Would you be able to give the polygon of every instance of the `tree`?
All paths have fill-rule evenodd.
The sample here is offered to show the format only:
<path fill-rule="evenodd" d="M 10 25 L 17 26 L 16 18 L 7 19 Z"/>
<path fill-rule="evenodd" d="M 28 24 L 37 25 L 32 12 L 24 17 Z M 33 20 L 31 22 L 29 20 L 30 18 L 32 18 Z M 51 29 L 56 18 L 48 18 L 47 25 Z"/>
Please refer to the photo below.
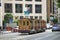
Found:
<path fill-rule="evenodd" d="M 4 15 L 3 25 L 3 29 L 7 28 L 6 27 L 6 23 L 9 23 L 10 19 L 14 19 L 13 18 L 12 14 L 8 14 Z"/>
<path fill-rule="evenodd" d="M 6 23 L 9 23 L 9 20 L 12 19 L 13 19 L 13 18 L 12 14 L 6 14 L 5 16 L 4 14 L 4 19 Z"/>
<path fill-rule="evenodd" d="M 57 7 L 60 8 L 60 0 L 57 0 Z"/>
<path fill-rule="evenodd" d="M 56 18 L 52 20 L 54 24 L 58 23 L 58 19 Z"/>
<path fill-rule="evenodd" d="M 13 23 L 16 23 L 18 26 L 18 20 L 14 20 Z"/>
<path fill-rule="evenodd" d="M 60 15 L 60 0 L 57 0 L 57 4 L 58 10 L 58 15 Z M 59 21 L 60 18 L 58 18 L 58 21 L 59 19 L 58 24 L 60 20 Z"/>

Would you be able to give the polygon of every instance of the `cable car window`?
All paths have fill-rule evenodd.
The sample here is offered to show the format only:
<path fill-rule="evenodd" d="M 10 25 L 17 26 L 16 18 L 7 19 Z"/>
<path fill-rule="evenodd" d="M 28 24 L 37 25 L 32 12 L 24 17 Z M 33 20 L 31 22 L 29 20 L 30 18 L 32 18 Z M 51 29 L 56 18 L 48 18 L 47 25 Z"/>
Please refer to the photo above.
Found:
<path fill-rule="evenodd" d="M 38 22 L 39 24 L 39 21 Z"/>
<path fill-rule="evenodd" d="M 36 25 L 36 20 L 35 23 Z"/>
<path fill-rule="evenodd" d="M 23 25 L 25 25 L 25 21 L 23 21 Z"/>
<path fill-rule="evenodd" d="M 33 21 L 30 21 L 30 23 L 33 23 Z"/>
<path fill-rule="evenodd" d="M 20 19 L 20 25 L 22 25 L 22 21 Z"/>
<path fill-rule="evenodd" d="M 33 24 L 33 21 L 30 21 L 32 27 Z"/>
<path fill-rule="evenodd" d="M 29 25 L 29 22 L 27 20 L 27 25 Z"/>

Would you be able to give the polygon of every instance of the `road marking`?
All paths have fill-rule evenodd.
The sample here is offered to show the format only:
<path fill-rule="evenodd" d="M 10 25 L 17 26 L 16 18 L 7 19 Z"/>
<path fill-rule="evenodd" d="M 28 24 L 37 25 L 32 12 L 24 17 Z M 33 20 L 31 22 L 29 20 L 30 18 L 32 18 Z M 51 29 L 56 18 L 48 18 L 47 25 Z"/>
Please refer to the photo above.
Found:
<path fill-rule="evenodd" d="M 46 38 L 51 37 L 51 39 L 48 40 L 53 40 L 59 36 L 60 36 L 60 35 L 55 36 L 57 35 L 55 34 L 48 34 L 48 35 L 38 38 L 34 39 L 36 40 L 40 40 Z M 53 36 L 54 37 L 52 37 L 52 36 Z"/>
<path fill-rule="evenodd" d="M 45 36 L 52 33 L 48 32 L 48 33 L 43 32 L 45 33 L 41 33 L 30 35 L 29 35 L 23 38 L 23 39 L 18 37 L 17 39 L 20 39 L 22 40 L 29 39 L 27 40 L 32 39 L 36 38 L 36 36 L 38 36 L 42 37 L 40 36 L 44 37 L 41 35 L 45 35 Z"/>
<path fill-rule="evenodd" d="M 49 35 L 51 34 L 38 38 L 34 39 L 36 40 L 40 40 L 50 36 L 55 35 L 53 34 Z"/>

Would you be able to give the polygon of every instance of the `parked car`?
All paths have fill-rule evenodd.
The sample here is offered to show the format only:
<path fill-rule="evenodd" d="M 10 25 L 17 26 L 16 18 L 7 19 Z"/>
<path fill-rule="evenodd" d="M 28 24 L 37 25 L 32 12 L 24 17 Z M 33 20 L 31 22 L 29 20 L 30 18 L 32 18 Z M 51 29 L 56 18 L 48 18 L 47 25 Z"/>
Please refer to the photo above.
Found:
<path fill-rule="evenodd" d="M 18 26 L 13 28 L 12 29 L 13 32 L 18 32 Z"/>
<path fill-rule="evenodd" d="M 57 25 L 59 24 L 55 24 L 52 28 L 52 31 L 60 31 L 60 26 Z"/>
<path fill-rule="evenodd" d="M 52 27 L 53 26 L 49 23 L 47 23 L 46 26 L 47 29 L 51 29 Z"/>
<path fill-rule="evenodd" d="M 9 23 L 9 26 L 12 28 L 10 30 L 13 32 L 18 32 L 18 28 L 17 23 Z"/>

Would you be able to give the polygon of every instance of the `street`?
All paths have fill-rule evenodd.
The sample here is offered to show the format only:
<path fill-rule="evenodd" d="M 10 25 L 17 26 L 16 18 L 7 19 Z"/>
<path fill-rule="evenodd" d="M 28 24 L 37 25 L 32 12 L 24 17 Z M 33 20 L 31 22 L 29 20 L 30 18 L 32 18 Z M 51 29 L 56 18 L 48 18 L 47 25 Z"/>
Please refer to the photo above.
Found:
<path fill-rule="evenodd" d="M 38 33 L 30 35 L 26 34 L 16 33 L 18 32 L 14 33 L 10 33 L 12 32 L 8 33 L 4 33 L 0 34 L 0 40 L 60 40 L 60 32 L 52 32 L 51 29 L 50 30 L 46 30 L 46 32 Z"/>

